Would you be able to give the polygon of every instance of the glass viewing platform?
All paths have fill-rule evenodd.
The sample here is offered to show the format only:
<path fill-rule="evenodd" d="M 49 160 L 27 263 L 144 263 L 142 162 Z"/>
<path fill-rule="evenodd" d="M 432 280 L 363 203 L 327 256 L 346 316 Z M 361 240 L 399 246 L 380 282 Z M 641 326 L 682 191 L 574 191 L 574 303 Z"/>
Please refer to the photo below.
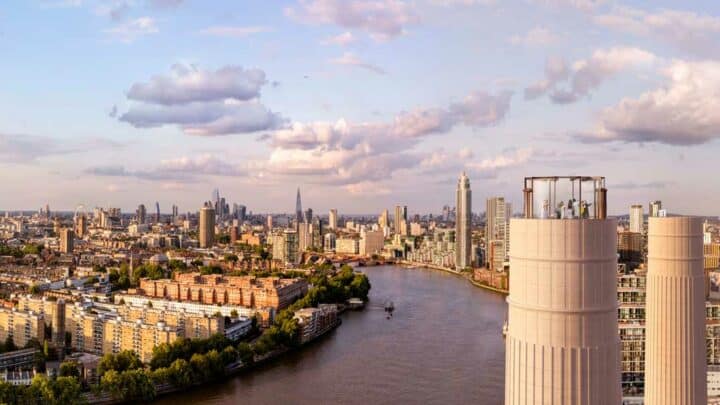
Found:
<path fill-rule="evenodd" d="M 604 177 L 588 176 L 550 176 L 546 177 L 526 177 L 524 181 L 524 217 L 539 219 L 605 219 L 607 214 L 606 204 L 607 200 L 607 191 Z"/>

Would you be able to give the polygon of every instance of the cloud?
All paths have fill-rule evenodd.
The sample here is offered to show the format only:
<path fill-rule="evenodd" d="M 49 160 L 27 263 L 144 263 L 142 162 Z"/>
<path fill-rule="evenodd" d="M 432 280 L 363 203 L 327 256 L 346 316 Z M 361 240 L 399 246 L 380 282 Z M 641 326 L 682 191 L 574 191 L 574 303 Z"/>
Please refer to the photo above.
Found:
<path fill-rule="evenodd" d="M 676 60 L 662 71 L 668 82 L 660 88 L 644 93 L 636 98 L 625 98 L 618 104 L 603 111 L 599 127 L 596 131 L 575 135 L 580 142 L 599 142 L 618 141 L 643 143 L 654 142 L 672 145 L 686 145 L 703 144 L 720 136 L 720 61 L 691 62 Z"/>
<path fill-rule="evenodd" d="M 343 33 L 332 37 L 327 38 L 321 42 L 323 43 L 321 44 L 328 45 L 346 46 L 357 41 L 357 39 L 351 32 L 347 31 Z"/>
<path fill-rule="evenodd" d="M 630 7 L 615 7 L 610 12 L 594 16 L 595 23 L 610 29 L 642 36 L 654 38 L 669 44 L 684 52 L 688 52 L 695 55 L 714 57 L 720 55 L 720 43 L 717 39 L 720 34 L 720 17 L 686 11 L 666 9 L 652 12 Z"/>
<path fill-rule="evenodd" d="M 386 74 L 385 70 L 384 70 L 378 66 L 365 62 L 360 59 L 352 53 L 346 52 L 341 56 L 330 60 L 330 63 L 339 65 L 343 65 L 357 67 L 368 70 L 375 73 L 382 75 Z"/>
<path fill-rule="evenodd" d="M 174 8 L 179 6 L 185 1 L 183 0 L 148 0 L 148 4 L 152 7 L 159 8 Z"/>
<path fill-rule="evenodd" d="M 128 43 L 132 42 L 138 38 L 144 36 L 157 33 L 159 30 L 154 19 L 150 17 L 141 17 L 119 24 L 112 28 L 104 31 L 122 42 Z"/>
<path fill-rule="evenodd" d="M 224 99 L 249 100 L 259 97 L 261 88 L 267 83 L 264 71 L 257 69 L 244 69 L 239 66 L 230 65 L 214 71 L 210 70 L 203 70 L 195 66 L 177 64 L 172 67 L 171 75 L 159 75 L 152 78 L 149 82 L 133 84 L 127 93 L 127 97 L 132 100 L 164 105 L 172 105 L 196 102 L 215 101 Z"/>
<path fill-rule="evenodd" d="M 76 153 L 85 152 L 109 147 L 118 148 L 123 146 L 107 140 L 96 138 L 92 138 L 69 140 L 61 140 L 54 138 L 40 136 L 17 134 L 8 134 L 0 133 L 0 162 L 5 163 L 31 163 L 39 159 L 46 157 Z"/>
<path fill-rule="evenodd" d="M 559 42 L 561 38 L 560 35 L 556 34 L 544 27 L 537 27 L 522 35 L 515 35 L 509 38 L 509 42 L 514 45 L 517 45 L 529 47 L 540 47 L 553 45 Z"/>
<path fill-rule="evenodd" d="M 552 102 L 558 104 L 573 103 L 586 96 L 608 79 L 627 69 L 650 66 L 658 59 L 651 53 L 637 48 L 627 47 L 616 47 L 608 49 L 601 49 L 594 51 L 590 58 L 575 61 L 570 67 L 561 58 L 547 58 L 545 69 L 545 78 L 525 88 L 525 99 L 535 99 L 548 93 Z"/>
<path fill-rule="evenodd" d="M 190 135 L 221 135 L 256 132 L 276 128 L 282 124 L 283 120 L 279 114 L 274 113 L 258 102 L 253 101 L 245 102 L 236 102 L 226 101 L 204 103 L 200 102 L 181 105 L 165 106 L 146 104 L 135 106 L 121 116 L 119 120 L 130 124 L 137 128 L 146 128 L 159 127 L 165 125 L 178 125 L 186 133 Z"/>
<path fill-rule="evenodd" d="M 608 3 L 608 0 L 528 0 L 532 3 L 548 6 L 555 7 L 566 7 L 583 11 L 592 11 L 605 4 Z"/>
<path fill-rule="evenodd" d="M 499 2 L 496 0 L 430 0 L 430 4 L 438 6 L 448 7 L 457 6 L 472 6 L 476 5 L 487 6 L 491 6 L 496 4 Z"/>
<path fill-rule="evenodd" d="M 504 92 L 496 95 L 476 90 L 461 101 L 450 104 L 447 108 L 422 108 L 401 112 L 390 122 L 354 123 L 342 119 L 335 122 L 294 123 L 289 127 L 275 131 L 268 141 L 272 151 L 267 167 L 268 172 L 278 175 L 294 175 L 313 176 L 315 181 L 327 184 L 347 185 L 390 178 L 396 172 L 420 167 L 426 169 L 434 157 L 430 154 L 412 152 L 423 137 L 445 133 L 459 124 L 477 128 L 491 126 L 501 122 L 508 110 L 511 92 Z"/>
<path fill-rule="evenodd" d="M 223 37 L 244 38 L 255 34 L 262 33 L 271 32 L 272 28 L 265 26 L 211 26 L 199 31 L 202 34 L 206 35 Z"/>
<path fill-rule="evenodd" d="M 106 2 L 102 3 L 95 8 L 95 13 L 100 16 L 109 17 L 114 21 L 119 21 L 124 20 L 129 12 L 132 5 L 130 1 L 126 0 L 113 0 Z"/>
<path fill-rule="evenodd" d="M 467 168 L 480 172 L 493 171 L 500 169 L 512 167 L 521 165 L 529 161 L 533 155 L 533 148 L 522 148 L 511 151 L 507 153 L 484 159 L 479 162 L 475 162 L 466 164 Z"/>
<path fill-rule="evenodd" d="M 243 177 L 248 175 L 249 168 L 240 164 L 231 164 L 211 154 L 206 154 L 195 158 L 183 157 L 173 159 L 161 160 L 157 167 L 147 170 L 129 170 L 121 165 L 115 165 L 92 167 L 85 170 L 85 173 L 96 176 L 103 177 L 126 177 L 154 181 L 194 181 L 200 175 Z"/>
<path fill-rule="evenodd" d="M 299 0 L 297 7 L 287 7 L 284 14 L 298 21 L 308 24 L 322 24 L 335 25 L 346 29 L 361 30 L 367 32 L 373 38 L 377 40 L 388 40 L 404 34 L 407 26 L 418 22 L 418 18 L 412 6 L 403 0 Z"/>
<path fill-rule="evenodd" d="M 674 184 L 674 182 L 666 181 L 650 181 L 652 182 L 640 183 L 632 182 L 628 182 L 617 184 L 613 184 L 610 186 L 613 190 L 616 189 L 627 189 L 631 190 L 640 189 L 660 189 L 665 188 Z"/>
<path fill-rule="evenodd" d="M 133 84 L 127 93 L 128 99 L 134 101 L 129 110 L 120 116 L 119 120 L 130 124 L 137 128 L 148 128 L 166 125 L 176 125 L 186 133 L 192 135 L 221 135 L 247 133 L 279 128 L 283 123 L 283 118 L 263 105 L 259 100 L 261 88 L 267 84 L 264 71 L 257 69 L 247 69 L 237 66 L 228 66 L 215 70 L 204 70 L 192 65 L 173 65 L 171 74 L 154 76 L 149 82 Z"/>

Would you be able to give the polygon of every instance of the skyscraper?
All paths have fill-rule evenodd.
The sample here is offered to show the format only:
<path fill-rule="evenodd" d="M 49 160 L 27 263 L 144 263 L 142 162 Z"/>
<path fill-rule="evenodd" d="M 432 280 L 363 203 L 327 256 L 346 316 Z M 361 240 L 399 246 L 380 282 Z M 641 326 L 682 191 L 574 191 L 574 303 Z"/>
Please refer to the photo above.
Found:
<path fill-rule="evenodd" d="M 458 181 L 456 196 L 456 246 L 455 250 L 456 258 L 455 263 L 457 269 L 464 269 L 471 266 L 471 252 L 472 254 L 471 233 L 472 197 L 469 179 L 463 171 Z"/>
<path fill-rule="evenodd" d="M 395 233 L 399 235 L 407 235 L 408 233 L 406 228 L 410 225 L 407 220 L 407 206 L 403 206 L 397 205 L 395 209 L 394 223 Z"/>
<path fill-rule="evenodd" d="M 141 224 L 145 224 L 146 222 L 146 208 L 144 204 L 140 204 L 137 209 L 136 212 L 136 218 L 138 223 Z"/>
<path fill-rule="evenodd" d="M 630 207 L 629 224 L 629 231 L 635 233 L 643 233 L 644 217 L 644 213 L 643 206 L 639 204 L 635 204 Z"/>
<path fill-rule="evenodd" d="M 303 221 L 303 213 L 301 199 L 300 190 L 299 186 L 297 190 L 296 201 L 296 221 L 299 223 Z"/>
<path fill-rule="evenodd" d="M 329 212 L 329 221 L 328 228 L 333 230 L 337 229 L 337 209 L 331 209 Z"/>
<path fill-rule="evenodd" d="M 511 239 L 510 265 L 513 273 L 508 300 L 508 328 L 506 340 L 505 387 L 505 405 L 528 405 L 532 404 L 595 405 L 617 404 L 621 403 L 619 340 L 617 317 L 616 256 L 616 220 L 606 218 L 604 177 L 549 177 L 525 179 L 524 218 L 512 218 L 510 227 Z M 582 214 L 561 218 L 546 215 L 545 207 L 562 207 L 565 202 L 574 200 L 585 209 Z M 569 190 L 568 183 L 574 186 L 572 193 L 557 195 L 555 190 Z M 593 214 L 588 207 L 594 207 Z"/>
<path fill-rule="evenodd" d="M 88 224 L 87 223 L 87 218 L 84 213 L 75 218 L 75 232 L 78 237 L 82 239 L 87 233 Z"/>
<path fill-rule="evenodd" d="M 381 214 L 378 219 L 378 223 L 380 228 L 383 229 L 389 226 L 389 213 L 387 209 L 385 209 Z"/>
<path fill-rule="evenodd" d="M 207 248 L 212 247 L 214 243 L 215 223 L 215 211 L 211 204 L 212 203 L 207 203 L 200 209 L 199 220 L 198 224 L 199 228 L 198 234 L 199 246 L 202 248 Z"/>
<path fill-rule="evenodd" d="M 646 302 L 646 337 L 645 402 L 652 405 L 697 404 L 707 404 L 707 366 L 705 340 L 705 287 L 703 257 L 702 222 L 700 218 L 678 217 L 651 217 L 649 221 L 648 244 L 648 264 Z"/>
<path fill-rule="evenodd" d="M 507 212 L 508 205 L 505 201 L 504 197 L 493 197 L 486 200 L 486 226 L 485 230 L 486 246 L 486 260 L 490 268 L 498 271 L 503 270 L 504 264 L 508 257 L 510 245 L 508 226 L 508 222 L 509 216 Z"/>
<path fill-rule="evenodd" d="M 156 223 L 160 223 L 160 207 L 159 202 L 156 202 L 156 210 L 155 221 Z"/>

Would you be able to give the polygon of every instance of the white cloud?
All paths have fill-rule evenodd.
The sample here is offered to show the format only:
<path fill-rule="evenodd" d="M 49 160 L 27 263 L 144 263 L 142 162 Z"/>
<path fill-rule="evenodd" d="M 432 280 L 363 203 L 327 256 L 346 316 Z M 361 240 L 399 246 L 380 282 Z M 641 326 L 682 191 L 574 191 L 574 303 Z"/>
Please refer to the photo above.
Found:
<path fill-rule="evenodd" d="M 351 44 L 357 41 L 357 39 L 351 32 L 348 31 L 332 37 L 327 38 L 321 42 L 324 44 L 329 45 L 346 46 Z"/>
<path fill-rule="evenodd" d="M 130 43 L 140 37 L 152 34 L 159 32 L 154 19 L 150 17 L 141 17 L 121 23 L 112 28 L 105 31 L 105 32 L 123 42 Z"/>
<path fill-rule="evenodd" d="M 567 7 L 587 12 L 592 11 L 605 4 L 609 2 L 609 0 L 528 0 L 532 3 L 534 3 L 554 7 Z"/>
<path fill-rule="evenodd" d="M 382 75 L 386 74 L 385 70 L 380 67 L 376 65 L 365 62 L 352 53 L 346 52 L 341 56 L 330 60 L 330 63 L 340 65 L 358 67 Z"/>
<path fill-rule="evenodd" d="M 561 40 L 561 36 L 544 27 L 537 27 L 522 35 L 515 35 L 509 38 L 509 42 L 514 45 L 519 45 L 529 47 L 539 47 L 552 45 L 557 43 Z"/>
<path fill-rule="evenodd" d="M 495 5 L 499 2 L 496 0 L 430 0 L 430 3 L 437 6 L 451 7 L 454 6 L 472 6 L 476 5 L 485 6 L 490 6 Z"/>
<path fill-rule="evenodd" d="M 668 43 L 674 46 L 681 51 L 703 56 L 720 56 L 720 42 L 717 37 L 720 33 L 720 17 L 686 11 L 665 9 L 653 12 L 627 7 L 615 7 L 611 12 L 595 16 L 594 21 L 601 26 L 620 31 L 655 38 Z"/>
<path fill-rule="evenodd" d="M 285 10 L 286 15 L 301 22 L 309 24 L 326 24 L 335 25 L 347 29 L 361 30 L 367 32 L 376 40 L 385 40 L 397 37 L 405 33 L 406 26 L 417 22 L 418 18 L 412 6 L 407 2 L 400 0 L 299 0 L 297 7 L 290 7 Z"/>
<path fill-rule="evenodd" d="M 545 78 L 531 85 L 525 89 L 525 99 L 533 99 L 547 94 L 554 103 L 563 104 L 572 103 L 589 94 L 606 80 L 625 70 L 633 68 L 648 67 L 654 64 L 657 60 L 656 56 L 649 52 L 637 48 L 627 47 L 616 47 L 614 48 L 596 50 L 590 58 L 576 61 L 569 67 L 564 60 L 557 58 L 548 58 L 545 69 Z"/>
<path fill-rule="evenodd" d="M 225 37 L 244 38 L 255 34 L 264 33 L 272 31 L 271 27 L 263 26 L 211 26 L 200 31 L 201 34 L 215 36 Z"/>
<path fill-rule="evenodd" d="M 533 155 L 533 148 L 522 148 L 507 153 L 484 159 L 479 162 L 469 163 L 465 166 L 471 169 L 483 172 L 484 171 L 493 171 L 500 169 L 521 165 L 529 161 Z"/>
<path fill-rule="evenodd" d="M 201 69 L 196 66 L 176 64 L 172 68 L 171 74 L 154 76 L 149 82 L 133 84 L 126 95 L 132 100 L 168 105 L 181 104 L 194 102 L 215 101 L 226 99 L 247 100 L 259 97 L 261 88 L 267 83 L 264 71 L 257 69 L 245 69 L 239 66 L 226 66 L 214 71 Z"/>
<path fill-rule="evenodd" d="M 174 65 L 170 75 L 159 75 L 152 78 L 149 82 L 133 84 L 127 93 L 127 98 L 133 101 L 128 111 L 120 116 L 119 120 L 130 124 L 138 128 L 147 128 L 168 125 L 178 125 L 186 134 L 197 135 L 222 135 L 254 132 L 277 128 L 282 125 L 283 119 L 259 102 L 260 90 L 267 82 L 264 71 L 257 69 L 244 69 L 238 66 L 228 66 L 215 70 L 204 70 L 192 65 Z"/>
<path fill-rule="evenodd" d="M 605 109 L 601 116 L 601 123 L 599 129 L 591 133 L 577 135 L 579 139 L 586 142 L 620 141 L 631 142 L 655 142 L 676 145 L 688 145 L 705 143 L 720 136 L 720 61 L 692 62 L 675 60 L 663 72 L 668 81 L 663 87 L 645 93 L 636 98 L 625 98 L 618 105 Z"/>

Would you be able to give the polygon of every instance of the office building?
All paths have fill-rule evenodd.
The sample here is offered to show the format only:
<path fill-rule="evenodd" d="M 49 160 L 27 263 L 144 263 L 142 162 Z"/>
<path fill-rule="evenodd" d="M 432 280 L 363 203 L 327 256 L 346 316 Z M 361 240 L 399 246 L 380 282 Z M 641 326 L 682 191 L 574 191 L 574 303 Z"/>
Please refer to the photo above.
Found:
<path fill-rule="evenodd" d="M 401 235 L 407 235 L 408 233 L 406 228 L 409 224 L 407 220 L 407 206 L 403 206 L 397 205 L 395 209 L 394 225 L 395 233 Z"/>
<path fill-rule="evenodd" d="M 297 190 L 296 201 L 296 219 L 297 223 L 299 223 L 303 221 L 303 213 L 301 199 L 300 190 L 299 186 Z"/>
<path fill-rule="evenodd" d="M 387 209 L 384 209 L 378 219 L 378 224 L 381 230 L 383 230 L 388 227 L 389 227 L 389 214 Z"/>
<path fill-rule="evenodd" d="M 455 264 L 457 269 L 463 269 L 471 267 L 472 263 L 471 259 L 472 257 L 471 223 L 472 209 L 472 195 L 469 179 L 463 171 L 458 181 L 456 196 L 456 246 L 455 250 L 456 256 Z"/>
<path fill-rule="evenodd" d="M 75 217 L 75 233 L 78 238 L 82 239 L 87 235 L 87 231 L 88 227 L 87 218 L 84 214 L 81 214 Z"/>
<path fill-rule="evenodd" d="M 207 203 L 200 209 L 199 220 L 199 227 L 198 234 L 199 246 L 202 248 L 209 248 L 214 245 L 215 225 L 215 211 L 209 203 Z"/>
<path fill-rule="evenodd" d="M 702 222 L 700 218 L 680 217 L 651 217 L 649 221 L 648 244 L 648 269 L 647 280 L 645 402 L 652 405 L 707 404 L 707 370 L 705 338 L 705 288 L 703 264 Z"/>
<path fill-rule="evenodd" d="M 146 208 L 144 204 L 140 204 L 137 209 L 136 212 L 136 219 L 139 225 L 140 224 L 145 224 L 146 222 L 146 217 L 147 213 Z"/>
<path fill-rule="evenodd" d="M 635 233 L 643 233 L 644 223 L 644 213 L 642 205 L 637 204 L 631 206 L 630 210 L 629 221 L 629 231 Z"/>
<path fill-rule="evenodd" d="M 505 405 L 552 404 L 575 405 L 594 405 L 621 404 L 619 342 L 617 317 L 616 256 L 616 220 L 606 218 L 605 204 L 606 194 L 604 177 L 534 177 L 525 179 L 524 196 L 524 218 L 512 218 L 510 229 L 511 237 L 510 265 L 513 273 L 508 302 L 508 325 L 506 341 L 505 385 Z M 574 200 L 586 208 L 575 216 L 561 219 L 547 214 L 550 209 Z M 557 190 L 573 190 L 558 195 Z M 590 203 L 595 212 L 586 209 Z"/>

